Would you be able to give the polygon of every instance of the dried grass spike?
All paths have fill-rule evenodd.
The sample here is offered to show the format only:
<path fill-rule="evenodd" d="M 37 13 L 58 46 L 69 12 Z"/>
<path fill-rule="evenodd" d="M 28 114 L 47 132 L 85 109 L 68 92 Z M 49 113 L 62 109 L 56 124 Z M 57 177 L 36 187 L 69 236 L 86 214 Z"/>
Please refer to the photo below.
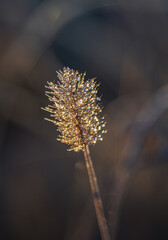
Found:
<path fill-rule="evenodd" d="M 104 118 L 100 118 L 99 115 L 102 111 L 102 107 L 100 102 L 101 98 L 97 96 L 98 86 L 100 86 L 96 83 L 95 78 L 84 81 L 86 73 L 82 74 L 69 68 L 64 67 L 62 71 L 57 72 L 58 79 L 58 83 L 48 82 L 46 94 L 52 103 L 52 104 L 43 109 L 50 112 L 51 119 L 46 119 L 57 125 L 58 129 L 57 129 L 60 133 L 58 140 L 71 146 L 69 150 L 79 151 L 82 150 L 84 151 L 86 145 L 95 144 L 98 140 L 102 140 L 102 133 L 107 132 L 104 130 L 102 130 L 105 126 Z"/>

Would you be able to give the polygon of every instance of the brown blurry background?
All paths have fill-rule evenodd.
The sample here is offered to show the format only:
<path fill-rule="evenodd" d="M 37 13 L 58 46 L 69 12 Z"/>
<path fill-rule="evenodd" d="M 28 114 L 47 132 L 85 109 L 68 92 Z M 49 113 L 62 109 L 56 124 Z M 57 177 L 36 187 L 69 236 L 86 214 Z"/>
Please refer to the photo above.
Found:
<path fill-rule="evenodd" d="M 99 240 L 100 236 L 93 206 L 87 174 L 82 153 L 66 152 L 66 146 L 57 141 L 56 126 L 44 121 L 44 117 L 49 115 L 40 109 L 47 105 L 48 101 L 44 94 L 46 82 L 56 80 L 56 71 L 66 66 L 82 72 L 87 71 L 88 78 L 97 76 L 97 81 L 101 82 L 99 95 L 103 94 L 104 113 L 106 116 L 108 133 L 104 136 L 104 140 L 91 148 L 91 153 L 97 176 L 103 201 L 109 229 L 112 239 L 121 240 L 156 240 L 168 239 L 168 111 L 168 2 L 164 0 L 57 0 L 0 0 L 0 186 L 1 190 L 0 199 L 0 240 Z"/>

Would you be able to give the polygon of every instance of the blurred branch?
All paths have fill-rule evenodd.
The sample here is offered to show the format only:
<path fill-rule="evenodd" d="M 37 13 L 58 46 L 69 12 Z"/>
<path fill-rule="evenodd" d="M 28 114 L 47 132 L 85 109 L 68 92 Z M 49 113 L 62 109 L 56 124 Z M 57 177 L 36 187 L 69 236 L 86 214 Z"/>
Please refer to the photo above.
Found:
<path fill-rule="evenodd" d="M 23 29 L 13 42 L 11 44 L 8 49 L 5 53 L 2 60 L 2 71 L 4 76 L 14 78 L 15 75 L 19 74 L 26 74 L 30 72 L 41 56 L 48 47 L 53 40 L 56 33 L 67 23 L 76 17 L 81 15 L 85 12 L 93 8 L 100 7 L 102 4 L 98 2 L 97 5 L 95 2 L 89 1 L 83 5 L 81 0 L 80 4 L 76 4 L 71 1 L 62 1 L 56 2 L 58 1 L 49 0 L 51 1 L 45 1 L 34 11 L 25 24 Z M 10 71 L 7 70 L 10 69 Z"/>
<path fill-rule="evenodd" d="M 127 159 L 126 157 L 124 165 L 125 163 L 130 168 L 134 167 L 138 160 L 138 157 L 142 147 L 145 138 L 151 129 L 157 121 L 161 116 L 163 114 L 168 110 L 168 85 L 164 85 L 166 86 L 161 87 L 157 92 L 153 94 L 153 96 L 149 102 L 140 113 L 137 117 L 136 121 L 133 124 L 130 130 L 131 131 L 132 139 L 130 147 L 130 149 L 128 152 Z"/>
<path fill-rule="evenodd" d="M 112 211 L 111 209 L 112 215 L 111 224 L 112 228 L 111 232 L 113 233 L 113 239 L 115 239 L 116 230 L 119 214 L 119 210 L 122 198 L 133 169 L 136 165 L 138 161 L 140 152 L 143 145 L 144 141 L 148 134 L 151 129 L 157 121 L 161 116 L 163 114 L 168 110 L 168 85 L 166 85 L 161 88 L 155 93 L 153 95 L 150 100 L 138 115 L 135 121 L 129 130 L 131 135 L 131 138 L 128 150 L 127 151 L 127 157 L 122 161 L 121 165 L 117 167 L 116 171 L 115 182 L 114 193 L 112 201 Z"/>

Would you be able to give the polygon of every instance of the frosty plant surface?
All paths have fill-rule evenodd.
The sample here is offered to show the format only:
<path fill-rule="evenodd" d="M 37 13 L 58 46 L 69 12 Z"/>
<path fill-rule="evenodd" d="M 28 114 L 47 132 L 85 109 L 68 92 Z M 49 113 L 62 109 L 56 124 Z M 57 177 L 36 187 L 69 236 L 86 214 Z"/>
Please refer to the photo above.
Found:
<path fill-rule="evenodd" d="M 97 218 L 102 240 L 110 240 L 109 234 L 106 221 L 104 214 L 102 202 L 98 185 L 97 180 L 94 169 L 89 150 L 89 145 L 94 144 L 99 140 L 103 140 L 101 135 L 107 131 L 104 130 L 105 124 L 104 117 L 100 117 L 101 111 L 102 113 L 101 98 L 97 96 L 98 86 L 100 86 L 96 83 L 95 78 L 86 80 L 84 80 L 86 74 L 81 74 L 77 71 L 64 67 L 62 71 L 57 72 L 58 79 L 57 83 L 48 82 L 46 94 L 52 104 L 42 109 L 50 113 L 50 117 L 45 119 L 57 125 L 57 129 L 60 134 L 57 139 L 58 140 L 69 145 L 69 151 L 73 150 L 77 152 L 81 150 L 84 152 L 84 155 L 87 169 L 92 192 L 93 199 Z"/>

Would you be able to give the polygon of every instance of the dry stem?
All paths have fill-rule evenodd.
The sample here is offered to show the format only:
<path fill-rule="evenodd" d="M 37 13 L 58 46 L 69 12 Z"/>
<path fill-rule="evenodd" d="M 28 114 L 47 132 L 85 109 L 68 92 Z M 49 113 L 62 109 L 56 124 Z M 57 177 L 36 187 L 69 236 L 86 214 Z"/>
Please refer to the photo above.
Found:
<path fill-rule="evenodd" d="M 104 213 L 103 206 L 102 202 L 98 185 L 97 180 L 94 169 L 90 154 L 88 145 L 87 144 L 84 153 L 86 164 L 87 169 L 90 183 L 95 209 L 98 223 L 102 239 L 103 240 L 110 240 L 110 237 L 107 225 L 106 219 Z"/>

